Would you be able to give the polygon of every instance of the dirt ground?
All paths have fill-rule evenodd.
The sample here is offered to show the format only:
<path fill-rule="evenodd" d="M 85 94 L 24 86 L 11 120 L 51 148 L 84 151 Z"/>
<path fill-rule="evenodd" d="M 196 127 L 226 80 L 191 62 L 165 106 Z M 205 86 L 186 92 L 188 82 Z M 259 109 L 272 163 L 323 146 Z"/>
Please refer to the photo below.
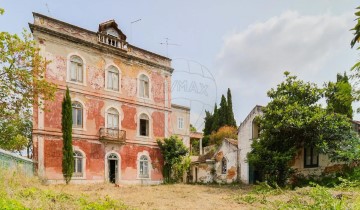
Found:
<path fill-rule="evenodd" d="M 136 209 L 160 209 L 164 210 L 177 209 L 203 209 L 252 209 L 251 207 L 236 202 L 233 197 L 240 194 L 246 193 L 247 189 L 236 186 L 199 185 L 188 185 L 182 184 L 147 186 L 128 186 L 128 185 L 117 187 L 110 184 L 93 184 L 91 185 L 71 185 L 67 186 L 61 185 L 53 185 L 48 187 L 53 190 L 71 194 L 80 192 L 88 196 L 92 199 L 96 199 L 107 195 L 116 200 L 120 200 L 127 205 Z"/>

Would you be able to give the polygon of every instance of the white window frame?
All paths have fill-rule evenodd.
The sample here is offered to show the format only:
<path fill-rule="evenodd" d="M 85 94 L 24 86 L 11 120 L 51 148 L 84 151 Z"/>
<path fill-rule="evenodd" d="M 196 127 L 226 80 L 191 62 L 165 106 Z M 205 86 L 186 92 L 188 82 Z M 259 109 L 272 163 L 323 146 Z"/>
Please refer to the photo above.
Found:
<path fill-rule="evenodd" d="M 151 83 L 150 78 L 147 74 L 143 73 L 141 73 L 138 77 L 138 97 L 144 99 L 151 99 Z M 148 95 L 146 97 L 145 95 L 146 89 L 144 84 L 144 86 L 142 85 L 144 80 L 143 81 L 142 77 L 146 77 L 148 83 L 147 84 Z M 144 95 L 141 94 L 141 89 L 143 89 Z"/>
<path fill-rule="evenodd" d="M 115 108 L 113 107 L 111 107 L 107 109 L 106 114 L 106 126 L 104 127 L 114 129 L 119 129 L 120 131 L 120 115 L 119 111 Z M 117 119 L 117 127 L 110 127 L 109 123 L 109 119 L 110 115 L 114 115 L 110 117 L 115 117 L 114 119 L 118 118 Z M 112 110 L 116 111 L 116 113 L 111 113 Z"/>
<path fill-rule="evenodd" d="M 68 55 L 67 60 L 67 73 L 66 82 L 75 84 L 80 85 L 86 86 L 86 66 L 85 59 L 77 53 L 72 53 Z M 75 80 L 77 81 L 74 81 L 71 79 L 72 57 L 78 57 L 82 62 L 82 82 Z"/>
<path fill-rule="evenodd" d="M 140 113 L 138 117 L 138 126 L 137 130 L 138 130 L 137 132 L 139 137 L 148 138 L 150 138 L 151 134 L 150 135 L 151 131 L 150 133 L 151 129 L 151 121 L 149 115 L 145 113 Z M 142 116 L 146 116 L 147 119 L 144 120 L 147 120 L 148 124 L 147 122 L 147 135 L 141 135 L 141 131 L 140 133 L 141 128 L 141 124 Z"/>
<path fill-rule="evenodd" d="M 113 64 L 109 64 L 111 65 L 107 65 L 107 67 L 105 69 L 105 90 L 118 93 L 121 93 L 121 72 L 119 68 L 115 65 Z M 115 71 L 117 71 L 118 82 L 117 80 L 118 89 L 114 89 L 113 87 L 109 87 L 109 81 L 110 83 L 108 76 L 109 78 L 109 74 L 111 74 L 116 73 Z M 114 82 L 113 80 L 112 82 Z"/>
<path fill-rule="evenodd" d="M 139 152 L 137 155 L 137 179 L 144 179 L 142 180 L 146 179 L 150 180 L 151 179 L 151 175 L 152 169 L 151 159 L 149 155 L 148 151 L 142 151 L 144 152 Z M 141 163 L 140 165 L 141 157 L 144 156 L 146 157 L 148 162 L 147 161 L 148 165 L 147 163 L 148 169 L 147 167 L 148 176 L 146 177 L 140 175 L 140 167 Z"/>
<path fill-rule="evenodd" d="M 184 118 L 182 117 L 178 117 L 178 129 L 179 129 L 183 130 L 184 128 Z"/>
<path fill-rule="evenodd" d="M 86 177 L 86 156 L 84 152 L 76 146 L 74 146 L 74 151 L 73 151 L 74 153 L 77 152 L 81 154 L 82 155 L 81 160 L 82 158 L 82 169 L 81 176 L 78 175 L 74 172 L 73 171 L 72 179 L 85 179 Z M 74 165 L 74 170 L 76 170 L 76 165 Z M 74 156 L 74 158 L 74 164 L 76 161 Z"/>
<path fill-rule="evenodd" d="M 119 153 L 113 150 L 111 151 L 110 151 L 106 153 L 104 158 L 105 162 L 105 167 L 104 174 L 105 172 L 104 176 L 106 181 L 109 182 L 109 176 L 108 178 L 109 168 L 108 159 L 109 155 L 113 154 L 117 155 L 118 161 L 118 166 L 117 170 L 118 168 L 117 174 L 118 176 L 116 178 L 115 183 L 119 183 L 119 182 L 121 179 L 121 157 Z"/>
<path fill-rule="evenodd" d="M 84 127 L 84 108 L 83 104 L 78 101 L 73 101 L 71 105 L 72 105 L 72 120 L 73 118 L 72 128 L 83 129 Z M 74 119 L 73 114 L 74 109 L 75 108 L 75 110 L 81 110 L 81 125 L 82 126 L 78 125 L 77 124 L 78 111 L 76 111 L 75 118 L 76 119 L 74 123 Z M 74 108 L 74 103 L 75 105 L 80 105 L 80 107 L 75 107 Z"/>

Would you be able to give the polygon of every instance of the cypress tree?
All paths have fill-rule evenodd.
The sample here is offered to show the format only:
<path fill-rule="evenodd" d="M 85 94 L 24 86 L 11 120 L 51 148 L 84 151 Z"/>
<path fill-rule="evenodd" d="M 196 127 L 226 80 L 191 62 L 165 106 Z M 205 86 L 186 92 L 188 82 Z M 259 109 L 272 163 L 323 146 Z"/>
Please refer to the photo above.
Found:
<path fill-rule="evenodd" d="M 212 115 L 209 111 L 205 110 L 205 113 L 206 115 L 204 119 L 205 121 L 204 129 L 203 130 L 204 136 L 206 135 L 210 135 L 212 130 L 213 118 L 213 113 Z"/>
<path fill-rule="evenodd" d="M 228 88 L 227 95 L 227 110 L 228 112 L 227 117 L 228 117 L 227 121 L 229 126 L 234 126 L 234 127 L 238 126 L 236 124 L 236 119 L 235 121 L 232 105 L 232 98 L 230 88 Z"/>
<path fill-rule="evenodd" d="M 215 103 L 213 115 L 213 120 L 211 130 L 211 132 L 215 131 L 215 132 L 220 128 L 219 121 L 219 111 L 217 107 L 217 104 Z"/>
<path fill-rule="evenodd" d="M 219 120 L 219 128 L 225 125 L 228 125 L 228 120 L 227 122 L 228 116 L 227 117 L 228 113 L 228 110 L 227 103 L 226 99 L 224 95 L 223 94 L 221 98 L 220 107 L 218 112 Z"/>
<path fill-rule="evenodd" d="M 337 75 L 337 79 L 336 83 L 330 82 L 328 84 L 326 90 L 325 95 L 327 99 L 327 105 L 328 103 L 327 109 L 328 111 L 337 113 L 345 115 L 349 118 L 352 119 L 353 112 L 352 105 L 353 100 L 354 102 L 354 98 L 352 95 L 352 87 L 349 81 L 348 77 L 345 72 L 344 75 L 338 74 Z"/>
<path fill-rule="evenodd" d="M 70 96 L 68 86 L 66 90 L 66 94 L 64 97 L 62 104 L 62 121 L 61 126 L 62 124 L 63 146 L 62 171 L 66 184 L 68 184 L 71 180 L 74 169 L 74 161 L 72 143 L 72 109 L 71 98 Z"/>

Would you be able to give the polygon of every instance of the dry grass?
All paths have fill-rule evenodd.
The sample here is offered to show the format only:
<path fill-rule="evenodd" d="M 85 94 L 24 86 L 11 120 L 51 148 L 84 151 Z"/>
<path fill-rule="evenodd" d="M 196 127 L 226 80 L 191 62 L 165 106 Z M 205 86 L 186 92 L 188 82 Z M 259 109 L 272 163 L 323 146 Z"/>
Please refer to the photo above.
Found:
<path fill-rule="evenodd" d="M 233 199 L 233 195 L 244 194 L 247 190 L 232 186 L 192 185 L 179 184 L 169 185 L 143 186 L 126 186 L 114 187 L 114 185 L 108 184 L 92 184 L 90 185 L 73 185 L 67 186 L 59 185 L 49 186 L 49 189 L 56 191 L 64 191 L 72 194 L 75 192 L 82 192 L 90 198 L 96 199 L 98 197 L 110 196 L 113 200 L 121 200 L 128 206 L 138 209 L 167 209 L 225 209 L 243 209 L 248 205 L 240 204 Z"/>
<path fill-rule="evenodd" d="M 27 178 L 11 172 L 0 171 L 0 209 L 2 209 L 2 198 L 16 201 L 25 207 L 32 209 L 147 209 L 218 209 L 277 209 L 280 203 L 284 204 L 291 202 L 297 197 L 301 198 L 309 195 L 310 188 L 304 188 L 293 191 L 274 190 L 256 191 L 250 187 L 235 185 L 189 185 L 181 184 L 149 186 L 124 186 L 116 187 L 112 184 L 61 185 L 44 185 L 36 178 Z M 360 191 L 333 191 L 334 194 L 342 193 L 349 199 L 346 201 L 359 200 Z M 303 201 L 299 201 L 301 206 Z"/>

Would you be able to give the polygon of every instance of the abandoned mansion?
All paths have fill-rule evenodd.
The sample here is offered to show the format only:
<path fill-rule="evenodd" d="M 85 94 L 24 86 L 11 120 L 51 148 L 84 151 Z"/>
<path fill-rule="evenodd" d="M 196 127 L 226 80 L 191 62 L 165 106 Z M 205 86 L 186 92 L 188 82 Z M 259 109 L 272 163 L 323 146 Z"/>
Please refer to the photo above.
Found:
<path fill-rule="evenodd" d="M 89 182 L 102 182 L 107 181 L 115 183 L 134 184 L 140 183 L 149 184 L 154 184 L 162 182 L 162 170 L 163 160 L 156 140 L 176 134 L 182 139 L 185 145 L 189 146 L 189 131 L 190 109 L 187 107 L 171 104 L 171 80 L 173 69 L 169 58 L 148 51 L 134 46 L 127 42 L 127 37 L 118 27 L 115 21 L 111 20 L 100 24 L 97 32 L 87 30 L 34 12 L 34 23 L 29 24 L 42 56 L 51 62 L 47 67 L 45 79 L 57 85 L 57 89 L 54 101 L 44 101 L 44 110 L 40 107 L 34 107 L 33 129 L 33 156 L 36 166 L 38 176 L 52 183 L 63 183 L 62 166 L 62 158 L 61 105 L 67 86 L 69 88 L 72 101 L 73 125 L 73 144 L 75 164 L 72 183 Z"/>

